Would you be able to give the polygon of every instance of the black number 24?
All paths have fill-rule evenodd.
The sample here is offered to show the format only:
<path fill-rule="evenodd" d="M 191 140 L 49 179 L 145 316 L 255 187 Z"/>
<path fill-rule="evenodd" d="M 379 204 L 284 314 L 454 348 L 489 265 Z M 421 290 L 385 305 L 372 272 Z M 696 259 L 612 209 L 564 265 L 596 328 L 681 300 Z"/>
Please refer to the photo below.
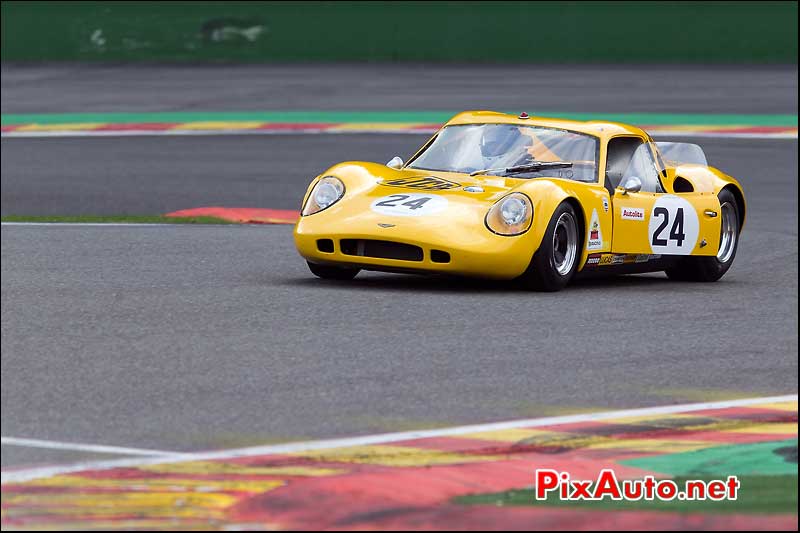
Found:
<path fill-rule="evenodd" d="M 653 212 L 655 217 L 663 217 L 662 221 L 652 236 L 652 246 L 668 246 L 668 240 L 661 238 L 661 235 L 669 223 L 670 214 L 668 209 L 664 207 L 656 207 Z M 675 219 L 669 232 L 669 240 L 675 240 L 680 248 L 685 239 L 684 226 L 684 213 L 683 208 L 678 208 L 676 212 Z"/>

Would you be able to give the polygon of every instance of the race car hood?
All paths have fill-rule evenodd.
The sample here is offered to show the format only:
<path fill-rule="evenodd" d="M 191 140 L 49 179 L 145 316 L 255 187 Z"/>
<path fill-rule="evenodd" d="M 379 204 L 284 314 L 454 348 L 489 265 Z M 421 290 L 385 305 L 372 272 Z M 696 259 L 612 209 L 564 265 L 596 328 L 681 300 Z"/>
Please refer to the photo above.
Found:
<path fill-rule="evenodd" d="M 462 201 L 468 204 L 479 203 L 493 203 L 513 189 L 530 180 L 507 177 L 483 175 L 476 176 L 460 173 L 414 169 L 394 169 L 374 163 L 362 162 L 346 162 L 332 167 L 323 174 L 337 177 L 343 181 L 351 197 L 355 194 L 364 194 L 377 197 L 394 194 L 423 193 L 446 197 L 451 201 Z"/>
<path fill-rule="evenodd" d="M 462 174 L 413 170 L 397 170 L 373 163 L 352 162 L 336 165 L 321 175 L 338 177 L 345 184 L 345 193 L 341 200 L 319 213 L 301 218 L 300 226 L 308 227 L 303 218 L 316 227 L 322 226 L 335 233 L 355 233 L 366 237 L 386 226 L 402 229 L 406 238 L 415 234 L 424 234 L 445 242 L 455 228 L 483 230 L 484 218 L 492 204 L 507 194 L 520 180 L 492 177 L 472 177 Z M 471 191 L 465 187 L 481 187 Z M 313 189 L 313 182 L 307 194 Z"/>

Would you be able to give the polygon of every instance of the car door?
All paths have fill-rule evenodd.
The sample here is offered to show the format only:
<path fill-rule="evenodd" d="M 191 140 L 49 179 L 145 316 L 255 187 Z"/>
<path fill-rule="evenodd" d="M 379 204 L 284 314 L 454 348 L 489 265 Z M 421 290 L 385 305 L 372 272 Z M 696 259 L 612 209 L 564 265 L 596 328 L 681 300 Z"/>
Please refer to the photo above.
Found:
<path fill-rule="evenodd" d="M 613 216 L 612 241 L 612 252 L 626 254 L 683 255 L 716 255 L 719 246 L 720 228 L 720 206 L 716 195 L 699 193 L 665 193 L 661 185 L 654 155 L 654 146 L 650 143 L 644 143 L 636 150 L 612 198 Z"/>

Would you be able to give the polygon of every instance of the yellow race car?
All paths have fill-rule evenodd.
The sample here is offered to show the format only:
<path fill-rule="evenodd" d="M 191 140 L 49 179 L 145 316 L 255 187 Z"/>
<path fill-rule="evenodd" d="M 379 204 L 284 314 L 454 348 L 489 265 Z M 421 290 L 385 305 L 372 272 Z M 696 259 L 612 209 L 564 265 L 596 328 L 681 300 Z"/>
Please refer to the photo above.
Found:
<path fill-rule="evenodd" d="M 335 165 L 313 180 L 306 192 L 294 234 L 297 250 L 307 261 L 312 273 L 324 279 L 352 279 L 361 269 L 421 274 L 442 273 L 519 281 L 523 287 L 547 291 L 561 290 L 575 275 L 635 273 L 665 271 L 672 280 L 715 281 L 723 276 L 734 260 L 746 210 L 743 189 L 735 179 L 708 165 L 701 147 L 684 143 L 655 143 L 643 129 L 612 122 L 558 120 L 484 111 L 463 112 L 450 119 L 406 164 L 397 156 L 386 164 L 347 162 Z"/>

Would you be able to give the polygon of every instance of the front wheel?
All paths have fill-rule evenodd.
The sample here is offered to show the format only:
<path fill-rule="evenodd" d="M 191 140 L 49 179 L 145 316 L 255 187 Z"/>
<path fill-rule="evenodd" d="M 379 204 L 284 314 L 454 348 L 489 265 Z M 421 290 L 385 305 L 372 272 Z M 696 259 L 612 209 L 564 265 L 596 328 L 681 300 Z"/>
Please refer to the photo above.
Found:
<path fill-rule="evenodd" d="M 580 238 L 581 233 L 578 224 L 578 218 L 573 207 L 568 202 L 563 202 L 558 207 L 552 217 L 543 237 L 541 245 L 534 255 L 528 268 L 524 274 L 518 278 L 521 284 L 528 289 L 547 292 L 559 291 L 567 285 L 577 269 L 581 253 Z"/>
<path fill-rule="evenodd" d="M 310 271 L 316 276 L 323 279 L 344 280 L 351 280 L 358 274 L 360 270 L 356 268 L 340 267 L 319 264 L 307 262 Z"/>
<path fill-rule="evenodd" d="M 728 270 L 732 264 L 736 254 L 738 246 L 740 228 L 739 207 L 733 194 L 727 190 L 722 190 L 719 195 L 721 218 L 721 226 L 720 245 L 717 255 L 712 257 L 686 257 L 665 272 L 670 279 L 681 281 L 712 282 L 719 280 Z"/>

